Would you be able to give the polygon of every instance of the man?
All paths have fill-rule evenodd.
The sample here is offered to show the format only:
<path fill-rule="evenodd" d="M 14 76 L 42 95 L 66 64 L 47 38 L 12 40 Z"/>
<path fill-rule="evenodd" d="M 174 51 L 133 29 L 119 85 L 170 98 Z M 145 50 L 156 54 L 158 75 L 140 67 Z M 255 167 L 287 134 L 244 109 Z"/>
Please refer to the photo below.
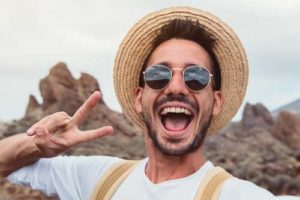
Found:
<path fill-rule="evenodd" d="M 224 176 L 224 181 L 212 186 L 208 175 L 214 167 L 212 163 L 206 160 L 202 151 L 202 145 L 206 134 L 212 134 L 224 126 L 231 119 L 238 109 L 244 97 L 247 83 L 248 70 L 246 57 L 242 45 L 232 30 L 218 18 L 204 11 L 185 7 L 173 7 L 149 14 L 136 24 L 129 32 L 123 41 L 117 54 L 114 71 L 114 83 L 117 96 L 124 112 L 133 122 L 143 130 L 148 157 L 131 167 L 124 179 L 120 181 L 118 186 L 111 185 L 116 190 L 108 192 L 102 186 L 102 182 L 107 185 L 106 179 L 108 171 L 123 159 L 102 156 L 80 157 L 63 157 L 58 155 L 74 145 L 108 135 L 112 132 L 112 127 L 103 127 L 97 130 L 79 131 L 78 126 L 99 100 L 101 95 L 96 91 L 78 110 L 72 117 L 62 112 L 51 115 L 38 122 L 29 129 L 26 134 L 21 134 L 2 140 L 0 146 L 0 171 L 2 176 L 7 176 L 10 181 L 27 185 L 40 190 L 49 195 L 57 195 L 62 199 L 90 199 L 92 195 L 96 199 L 106 199 L 100 195 L 112 194 L 108 197 L 114 200 L 123 199 L 186 199 L 205 199 L 234 200 L 273 199 L 273 195 L 267 191 L 249 182 L 228 176 Z M 214 195 L 209 197 L 204 194 L 210 194 Z M 114 171 L 114 176 L 120 176 Z M 121 172 L 120 177 L 125 173 Z"/>

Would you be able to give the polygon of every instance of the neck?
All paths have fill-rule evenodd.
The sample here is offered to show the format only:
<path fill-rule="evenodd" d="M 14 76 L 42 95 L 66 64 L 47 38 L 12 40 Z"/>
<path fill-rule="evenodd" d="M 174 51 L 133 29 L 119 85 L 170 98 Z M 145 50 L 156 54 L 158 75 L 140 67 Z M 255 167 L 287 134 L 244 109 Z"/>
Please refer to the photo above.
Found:
<path fill-rule="evenodd" d="M 206 161 L 206 160 L 202 152 L 202 147 L 193 152 L 180 156 L 171 156 L 164 154 L 156 148 L 146 135 L 145 139 L 146 147 L 149 159 L 146 167 L 145 172 L 150 181 L 154 183 L 158 183 L 162 182 L 186 177 L 194 173 L 202 167 Z"/>

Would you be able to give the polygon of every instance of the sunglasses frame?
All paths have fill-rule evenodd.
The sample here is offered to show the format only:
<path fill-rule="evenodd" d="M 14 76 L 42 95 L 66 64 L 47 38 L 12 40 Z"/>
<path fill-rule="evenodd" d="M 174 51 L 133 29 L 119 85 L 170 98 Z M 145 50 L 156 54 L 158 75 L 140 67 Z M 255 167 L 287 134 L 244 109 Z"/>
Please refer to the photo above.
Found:
<path fill-rule="evenodd" d="M 190 65 L 184 68 L 185 69 L 177 68 L 169 68 L 168 66 L 161 64 L 155 64 L 157 65 L 152 65 L 147 67 L 146 70 L 143 71 L 143 77 L 145 84 L 149 85 L 147 86 L 154 90 L 162 90 L 166 88 L 170 83 L 173 77 L 173 71 L 177 70 L 178 71 L 182 71 L 181 73 L 181 77 L 184 83 L 186 88 L 191 91 L 194 92 L 198 92 L 198 93 L 206 89 L 206 88 L 212 80 L 213 74 L 210 73 L 208 69 L 202 66 L 196 65 Z M 163 87 L 160 89 L 156 89 L 151 87 L 145 80 L 145 74 L 148 68 L 154 67 L 156 66 L 162 66 L 166 68 L 170 71 L 171 78 L 168 83 Z M 209 79 L 207 84 L 203 89 L 199 90 L 194 90 L 188 87 L 185 80 L 184 79 L 184 74 L 187 69 L 191 68 L 192 67 L 197 67 L 203 69 L 208 72 L 209 76 Z"/>

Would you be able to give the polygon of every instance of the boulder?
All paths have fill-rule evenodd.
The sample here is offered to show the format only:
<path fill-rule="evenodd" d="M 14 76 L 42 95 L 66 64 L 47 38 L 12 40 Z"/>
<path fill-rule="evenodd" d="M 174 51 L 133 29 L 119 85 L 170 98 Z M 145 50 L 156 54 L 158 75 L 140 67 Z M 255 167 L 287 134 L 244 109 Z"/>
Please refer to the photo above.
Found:
<path fill-rule="evenodd" d="M 300 118 L 296 115 L 290 112 L 286 111 L 281 111 L 276 118 L 274 125 L 272 129 L 272 134 L 281 141 L 287 145 L 294 150 L 299 150 L 300 152 Z"/>
<path fill-rule="evenodd" d="M 78 80 L 74 79 L 71 73 L 67 67 L 65 63 L 59 63 L 50 69 L 49 75 L 40 81 L 40 88 L 41 94 L 43 101 L 42 106 L 44 111 L 46 115 L 63 110 L 69 114 L 69 115 L 73 115 L 77 109 L 84 101 L 78 94 L 79 93 Z"/>
<path fill-rule="evenodd" d="M 273 118 L 271 114 L 268 110 L 263 104 L 259 103 L 252 105 L 248 103 L 247 103 L 244 109 L 241 123 L 245 129 L 250 129 L 256 127 L 268 128 L 272 126 L 274 122 Z"/>

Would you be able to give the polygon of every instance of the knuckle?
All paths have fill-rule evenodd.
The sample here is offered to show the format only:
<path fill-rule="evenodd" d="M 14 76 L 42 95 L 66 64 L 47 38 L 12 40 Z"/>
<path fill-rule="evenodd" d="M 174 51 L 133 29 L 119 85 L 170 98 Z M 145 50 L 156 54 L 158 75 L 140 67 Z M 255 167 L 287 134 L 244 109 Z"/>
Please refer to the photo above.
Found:
<path fill-rule="evenodd" d="M 65 111 L 61 111 L 57 113 L 59 117 L 66 118 L 64 117 L 69 117 L 69 116 Z"/>
<path fill-rule="evenodd" d="M 36 135 L 38 136 L 42 136 L 46 134 L 47 132 L 45 128 L 41 126 L 38 126 L 36 129 Z"/>
<path fill-rule="evenodd" d="M 71 117 L 65 112 L 61 111 L 63 112 L 58 112 L 51 115 L 49 119 L 47 121 L 53 124 L 64 124 L 68 122 Z"/>
<path fill-rule="evenodd" d="M 42 133 L 44 130 L 42 126 L 37 126 L 36 129 L 37 134 Z"/>
<path fill-rule="evenodd" d="M 66 126 L 70 123 L 71 119 L 70 117 L 65 117 L 67 118 L 63 118 L 60 123 L 61 123 L 61 126 L 62 128 Z"/>
<path fill-rule="evenodd" d="M 75 120 L 71 122 L 75 124 L 73 125 L 79 125 L 77 124 L 81 122 L 79 121 L 82 121 L 85 117 L 86 116 L 85 112 L 81 109 L 79 109 L 78 111 L 77 109 L 76 116 L 74 116 L 74 118 Z"/>
<path fill-rule="evenodd" d="M 93 107 L 93 104 L 91 102 L 87 101 L 85 104 L 85 107 L 89 109 Z"/>
<path fill-rule="evenodd" d="M 93 139 L 92 135 L 90 134 L 88 134 L 85 139 L 87 140 L 85 141 L 92 141 Z"/>
<path fill-rule="evenodd" d="M 83 117 L 85 115 L 85 111 L 83 109 L 79 109 L 78 111 L 78 115 L 81 117 Z"/>
<path fill-rule="evenodd" d="M 29 129 L 31 129 L 35 131 L 37 126 L 38 126 L 38 123 L 36 123 L 32 125 Z"/>
<path fill-rule="evenodd" d="M 63 111 L 62 113 L 63 117 L 69 117 L 69 114 Z"/>

